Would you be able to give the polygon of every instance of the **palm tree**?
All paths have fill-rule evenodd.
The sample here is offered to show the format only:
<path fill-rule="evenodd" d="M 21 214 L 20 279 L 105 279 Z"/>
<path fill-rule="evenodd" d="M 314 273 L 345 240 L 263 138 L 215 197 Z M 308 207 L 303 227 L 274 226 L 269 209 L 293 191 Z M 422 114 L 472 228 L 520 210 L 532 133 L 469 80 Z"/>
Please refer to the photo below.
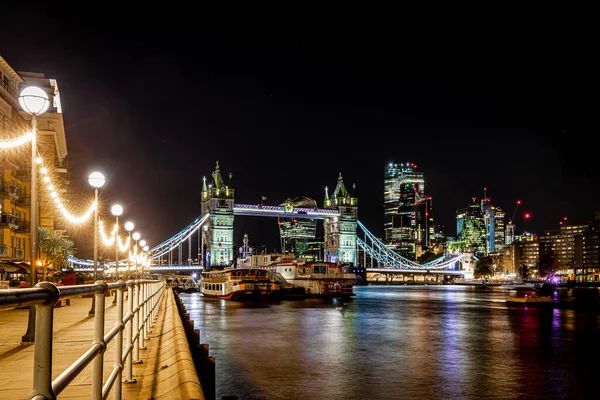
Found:
<path fill-rule="evenodd" d="M 48 267 L 52 266 L 56 271 L 68 265 L 68 257 L 75 255 L 74 241 L 64 237 L 59 233 L 54 230 L 51 234 L 46 228 L 40 228 L 38 231 L 38 241 L 39 255 L 43 270 L 43 280 L 46 280 Z"/>

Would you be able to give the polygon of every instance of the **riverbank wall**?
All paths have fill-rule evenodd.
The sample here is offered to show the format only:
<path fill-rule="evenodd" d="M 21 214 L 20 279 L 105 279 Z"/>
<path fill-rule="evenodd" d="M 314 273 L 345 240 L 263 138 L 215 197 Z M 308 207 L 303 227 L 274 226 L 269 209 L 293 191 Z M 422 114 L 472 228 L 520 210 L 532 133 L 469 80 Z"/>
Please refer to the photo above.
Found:
<path fill-rule="evenodd" d="M 173 291 L 174 298 L 183 324 L 189 347 L 200 382 L 206 400 L 216 400 L 216 368 L 215 358 L 209 354 L 209 344 L 201 343 L 200 329 L 194 329 L 194 321 L 190 319 L 190 315 L 186 310 L 185 306 L 176 291 Z"/>

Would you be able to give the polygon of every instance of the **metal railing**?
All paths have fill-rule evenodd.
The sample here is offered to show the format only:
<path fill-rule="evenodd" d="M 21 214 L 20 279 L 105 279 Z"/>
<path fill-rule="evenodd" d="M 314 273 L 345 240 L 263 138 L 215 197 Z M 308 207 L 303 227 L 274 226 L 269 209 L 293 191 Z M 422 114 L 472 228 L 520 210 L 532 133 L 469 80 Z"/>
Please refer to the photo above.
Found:
<path fill-rule="evenodd" d="M 1 290 L 0 295 L 0 311 L 26 306 L 35 306 L 35 342 L 33 366 L 33 389 L 28 398 L 36 400 L 55 399 L 89 364 L 93 362 L 91 398 L 95 400 L 106 399 L 113 388 L 113 398 L 119 400 L 122 395 L 122 376 L 125 372 L 125 382 L 132 383 L 136 381 L 132 376 L 132 364 L 141 362 L 138 350 L 145 349 L 143 341 L 148 339 L 148 333 L 153 324 L 158 311 L 159 301 L 164 292 L 165 282 L 149 280 L 108 283 L 99 280 L 93 284 L 58 287 L 48 282 L 40 282 L 34 288 Z M 53 314 L 55 305 L 61 300 L 82 296 L 86 294 L 95 294 L 95 314 L 93 338 L 91 347 L 52 381 Z M 114 327 L 105 334 L 105 293 L 110 290 L 116 290 L 116 314 Z M 115 338 L 115 363 L 105 382 L 103 378 L 103 369 L 104 355 L 108 345 Z M 128 304 L 127 313 L 124 317 L 124 289 L 128 292 Z M 123 350 L 123 331 L 126 331 L 126 346 Z"/>

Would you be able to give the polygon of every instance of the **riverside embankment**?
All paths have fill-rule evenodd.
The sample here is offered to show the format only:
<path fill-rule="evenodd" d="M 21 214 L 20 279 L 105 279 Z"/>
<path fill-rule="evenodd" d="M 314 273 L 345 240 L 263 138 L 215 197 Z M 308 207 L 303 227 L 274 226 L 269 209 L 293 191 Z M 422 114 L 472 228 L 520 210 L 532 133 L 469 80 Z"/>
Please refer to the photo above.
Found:
<path fill-rule="evenodd" d="M 79 399 L 102 398 L 147 399 L 171 398 L 200 399 L 211 398 L 204 395 L 192 356 L 186 332 L 172 291 L 161 282 L 151 281 L 139 283 L 131 281 L 111 284 L 100 283 L 57 288 L 44 283 L 40 287 L 24 290 L 0 290 L 0 328 L 0 398 L 13 399 L 25 399 L 33 396 L 37 399 L 64 397 Z M 35 344 L 23 344 L 20 339 L 27 328 L 29 309 L 22 304 L 35 304 L 37 319 Z M 84 294 L 96 293 L 95 316 L 88 316 L 93 299 Z M 119 292 L 115 304 L 110 293 Z"/>

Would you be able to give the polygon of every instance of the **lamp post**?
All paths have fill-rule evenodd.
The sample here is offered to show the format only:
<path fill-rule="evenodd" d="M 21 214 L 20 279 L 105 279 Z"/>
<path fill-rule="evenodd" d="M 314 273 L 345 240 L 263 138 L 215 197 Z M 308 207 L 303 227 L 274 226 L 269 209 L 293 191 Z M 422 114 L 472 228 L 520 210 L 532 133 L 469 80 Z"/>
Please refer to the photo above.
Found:
<path fill-rule="evenodd" d="M 40 88 L 35 86 L 30 86 L 23 89 L 20 94 L 18 101 L 22 109 L 27 113 L 31 115 L 31 128 L 32 126 L 31 139 L 31 201 L 30 218 L 31 222 L 30 257 L 30 282 L 31 288 L 37 284 L 37 268 L 36 261 L 37 257 L 38 223 L 38 205 L 36 164 L 37 154 L 37 116 L 44 114 L 49 109 L 50 103 L 47 93 Z M 27 332 L 22 338 L 22 342 L 34 342 L 35 338 L 35 306 L 30 306 Z"/>
<path fill-rule="evenodd" d="M 138 262 L 137 258 L 137 252 L 138 240 L 139 240 L 141 236 L 139 232 L 134 232 L 132 236 L 133 240 L 135 240 L 135 253 L 136 257 L 134 259 L 136 275 L 136 278 L 138 278 L 138 270 L 137 266 Z"/>
<path fill-rule="evenodd" d="M 94 172 L 89 175 L 88 179 L 88 183 L 95 189 L 95 196 L 94 223 L 93 249 L 94 267 L 94 282 L 98 281 L 98 274 L 97 269 L 98 259 L 98 188 L 102 188 L 105 183 L 105 178 L 103 174 L 99 172 Z M 88 315 L 95 315 L 95 296 L 93 296 L 91 308 Z"/>
<path fill-rule="evenodd" d="M 130 269 L 131 249 L 131 231 L 133 230 L 134 226 L 133 222 L 130 222 L 130 221 L 125 223 L 125 230 L 128 231 L 129 235 L 128 242 L 128 256 L 127 260 L 128 274 L 131 274 Z"/>
<path fill-rule="evenodd" d="M 113 205 L 111 209 L 111 213 L 115 216 L 116 220 L 115 231 L 115 248 L 116 252 L 115 259 L 115 265 L 116 281 L 119 282 L 119 267 L 118 262 L 119 254 L 118 231 L 118 218 L 123 212 L 123 208 L 119 205 Z M 116 304 L 118 290 L 116 290 L 115 295 L 113 299 L 113 304 Z"/>
<path fill-rule="evenodd" d="M 142 251 L 147 251 L 144 249 L 148 246 L 146 246 L 146 241 L 141 239 L 139 243 L 142 248 Z M 142 260 L 141 278 L 142 279 L 144 279 L 144 260 Z"/>
<path fill-rule="evenodd" d="M 117 204 L 112 206 L 111 211 L 112 215 L 114 215 L 116 219 L 115 232 L 115 252 L 116 250 L 115 257 L 115 267 L 116 279 L 118 282 L 119 278 L 119 271 L 118 260 L 119 254 L 118 231 L 118 220 L 120 215 L 122 215 L 123 211 L 123 207 Z"/>
<path fill-rule="evenodd" d="M 145 245 L 143 248 L 143 249 L 146 254 L 149 250 L 149 246 Z M 150 265 L 150 258 L 149 260 L 146 256 L 145 263 L 146 261 L 148 268 Z M 143 270 L 144 264 L 142 267 L 142 277 L 144 274 L 144 268 Z"/>

